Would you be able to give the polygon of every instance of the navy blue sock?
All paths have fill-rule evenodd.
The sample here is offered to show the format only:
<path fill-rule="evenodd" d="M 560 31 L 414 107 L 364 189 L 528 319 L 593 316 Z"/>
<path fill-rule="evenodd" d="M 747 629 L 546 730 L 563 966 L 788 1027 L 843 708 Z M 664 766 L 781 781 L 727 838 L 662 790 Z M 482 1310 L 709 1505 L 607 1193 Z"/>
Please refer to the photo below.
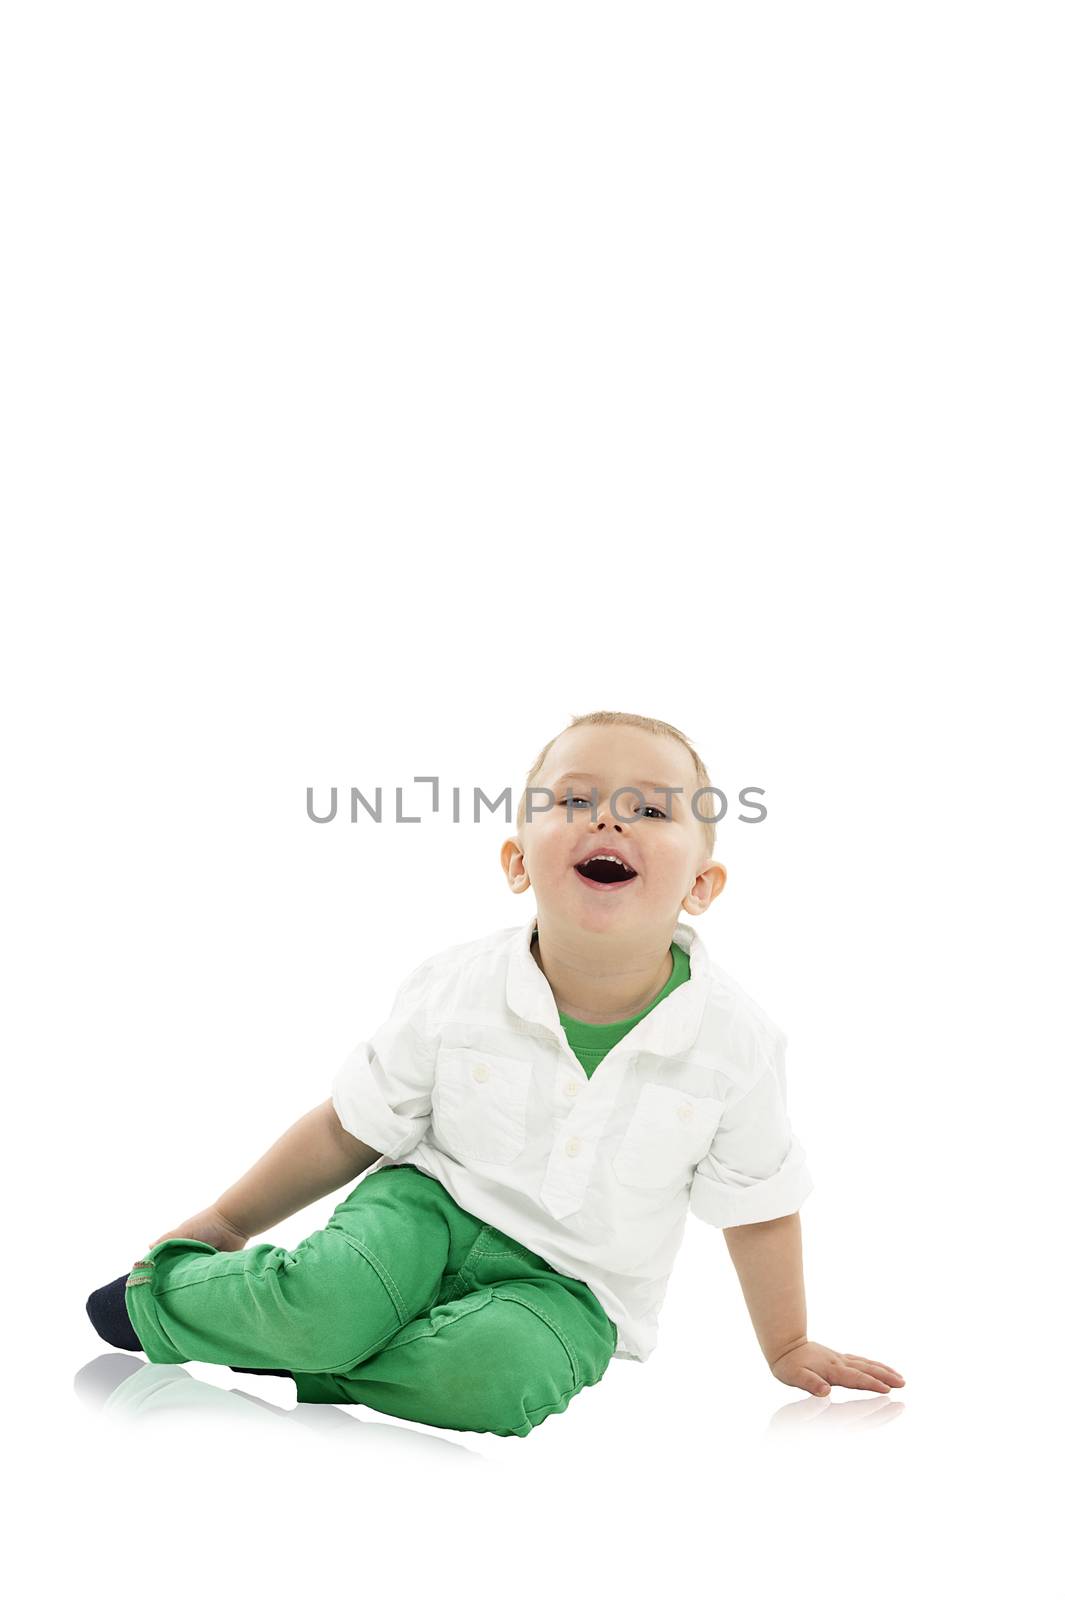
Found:
<path fill-rule="evenodd" d="M 130 1320 L 125 1301 L 125 1288 L 128 1272 L 90 1294 L 85 1307 L 89 1319 L 99 1336 L 106 1342 L 120 1349 L 140 1352 L 143 1348 Z"/>

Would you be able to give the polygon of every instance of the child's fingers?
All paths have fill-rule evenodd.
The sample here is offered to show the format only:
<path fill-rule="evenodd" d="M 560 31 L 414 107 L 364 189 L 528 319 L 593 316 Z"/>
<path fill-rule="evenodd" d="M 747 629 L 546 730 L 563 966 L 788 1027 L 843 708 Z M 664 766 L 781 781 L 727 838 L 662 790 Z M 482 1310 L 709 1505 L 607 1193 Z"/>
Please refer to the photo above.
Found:
<path fill-rule="evenodd" d="M 829 1394 L 831 1386 L 826 1379 L 812 1369 L 804 1367 L 799 1369 L 796 1380 L 797 1386 L 803 1387 L 813 1394 L 820 1397 Z"/>
<path fill-rule="evenodd" d="M 834 1381 L 846 1386 L 867 1389 L 872 1389 L 878 1392 L 890 1392 L 890 1386 L 876 1374 L 868 1372 L 859 1366 L 851 1365 L 843 1367 L 842 1375 Z"/>
<path fill-rule="evenodd" d="M 882 1363 L 850 1353 L 842 1353 L 842 1359 L 852 1364 L 859 1365 L 878 1372 L 890 1374 L 904 1382 L 901 1374 L 886 1364 Z"/>

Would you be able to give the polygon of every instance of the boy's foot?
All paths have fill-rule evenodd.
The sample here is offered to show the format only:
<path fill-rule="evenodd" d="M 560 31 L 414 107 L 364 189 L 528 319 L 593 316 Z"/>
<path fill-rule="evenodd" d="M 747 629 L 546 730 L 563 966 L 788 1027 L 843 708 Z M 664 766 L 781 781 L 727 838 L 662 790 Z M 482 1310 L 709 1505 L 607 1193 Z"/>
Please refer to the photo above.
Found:
<path fill-rule="evenodd" d="M 122 1350 L 139 1351 L 143 1349 L 126 1309 L 125 1289 L 128 1273 L 93 1292 L 86 1301 L 86 1312 L 94 1328 L 104 1341 Z M 293 1377 L 289 1369 L 260 1369 L 234 1366 L 229 1369 L 239 1373 Z"/>
<path fill-rule="evenodd" d="M 134 1329 L 126 1308 L 125 1287 L 129 1272 L 94 1291 L 88 1298 L 85 1309 L 94 1328 L 104 1341 L 120 1349 L 132 1351 L 142 1351 L 143 1347 Z"/>

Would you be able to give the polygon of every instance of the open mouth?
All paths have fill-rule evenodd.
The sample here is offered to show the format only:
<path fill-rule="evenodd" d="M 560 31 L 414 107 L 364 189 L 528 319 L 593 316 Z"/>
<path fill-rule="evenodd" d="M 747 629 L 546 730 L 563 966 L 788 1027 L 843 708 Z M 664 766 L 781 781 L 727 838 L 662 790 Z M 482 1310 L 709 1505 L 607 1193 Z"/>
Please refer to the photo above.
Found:
<path fill-rule="evenodd" d="M 639 875 L 618 857 L 609 853 L 602 853 L 591 856 L 575 866 L 575 871 L 588 882 L 603 887 L 619 885 L 633 880 Z"/>

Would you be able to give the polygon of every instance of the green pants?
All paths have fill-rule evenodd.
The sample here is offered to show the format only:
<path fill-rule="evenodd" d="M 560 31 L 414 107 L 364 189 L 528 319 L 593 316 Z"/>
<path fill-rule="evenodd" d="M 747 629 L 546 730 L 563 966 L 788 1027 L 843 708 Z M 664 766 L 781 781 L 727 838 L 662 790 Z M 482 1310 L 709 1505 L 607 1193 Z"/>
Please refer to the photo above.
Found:
<path fill-rule="evenodd" d="M 300 1402 L 363 1404 L 377 1411 L 443 1428 L 526 1437 L 546 1416 L 564 1411 L 576 1392 L 601 1380 L 617 1345 L 617 1328 L 586 1283 L 561 1274 L 530 1250 L 460 1207 L 438 1181 L 409 1164 L 371 1171 L 337 1207 L 327 1224 L 291 1251 L 263 1242 L 237 1252 L 222 1252 L 200 1240 L 166 1239 L 153 1246 L 131 1271 L 124 1290 L 129 1315 L 149 1362 L 195 1361 L 291 1371 Z"/>

